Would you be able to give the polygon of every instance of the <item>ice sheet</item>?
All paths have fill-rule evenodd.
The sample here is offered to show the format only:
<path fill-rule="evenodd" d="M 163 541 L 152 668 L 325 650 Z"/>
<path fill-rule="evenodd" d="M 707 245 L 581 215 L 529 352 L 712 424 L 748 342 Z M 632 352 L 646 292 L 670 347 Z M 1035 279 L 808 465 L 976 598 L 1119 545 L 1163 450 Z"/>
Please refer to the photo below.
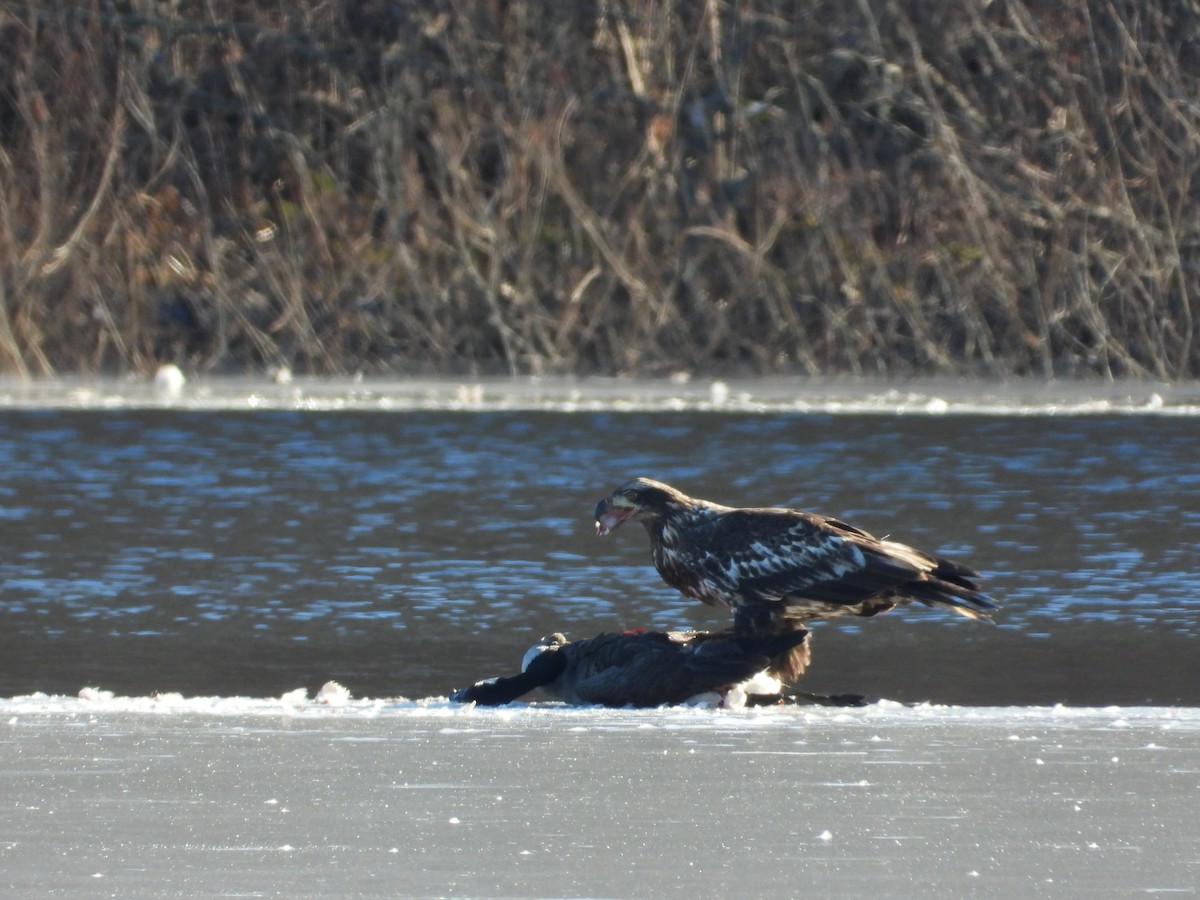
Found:
<path fill-rule="evenodd" d="M 1200 415 L 1200 382 L 1161 383 L 1141 380 L 1058 380 L 1012 379 L 1000 382 L 945 378 L 887 379 L 796 377 L 738 379 L 693 378 L 682 374 L 666 379 L 539 377 L 503 378 L 301 378 L 278 380 L 248 377 L 204 377 L 189 379 L 178 391 L 157 389 L 153 380 L 69 377 L 31 380 L 0 378 L 0 408 L 130 409 L 163 407 L 199 410 L 289 409 L 317 411 L 360 410 L 399 411 L 413 410 L 641 411 L 678 411 L 1004 415 L 1133 414 Z"/>
<path fill-rule="evenodd" d="M 1200 880 L 1200 828 L 1195 811 L 1200 781 L 1200 710 L 1177 708 L 987 708 L 879 705 L 858 709 L 791 707 L 743 711 L 574 709 L 539 703 L 483 710 L 430 699 L 359 699 L 329 685 L 314 698 L 299 690 L 277 698 L 116 697 L 90 688 L 77 697 L 26 696 L 0 702 L 0 888 L 40 895 L 477 896 L 992 896 L 1096 897 L 1159 893 L 1194 897 Z"/>

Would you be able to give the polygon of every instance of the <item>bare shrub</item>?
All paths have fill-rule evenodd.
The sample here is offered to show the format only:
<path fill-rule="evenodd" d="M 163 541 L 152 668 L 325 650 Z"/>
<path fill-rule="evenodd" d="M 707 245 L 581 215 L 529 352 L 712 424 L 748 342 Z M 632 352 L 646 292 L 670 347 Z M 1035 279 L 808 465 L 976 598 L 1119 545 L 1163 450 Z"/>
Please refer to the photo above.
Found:
<path fill-rule="evenodd" d="M 21 373 L 146 371 L 161 361 L 230 372 L 277 364 L 312 372 L 892 373 L 1196 376 L 1200 363 L 1196 331 L 1200 222 L 1194 211 L 1200 184 L 1200 12 L 1189 2 L 999 0 L 985 5 L 894 0 L 674 4 L 635 0 L 596 3 L 240 2 L 0 2 L 0 5 L 0 311 L 0 369 Z"/>

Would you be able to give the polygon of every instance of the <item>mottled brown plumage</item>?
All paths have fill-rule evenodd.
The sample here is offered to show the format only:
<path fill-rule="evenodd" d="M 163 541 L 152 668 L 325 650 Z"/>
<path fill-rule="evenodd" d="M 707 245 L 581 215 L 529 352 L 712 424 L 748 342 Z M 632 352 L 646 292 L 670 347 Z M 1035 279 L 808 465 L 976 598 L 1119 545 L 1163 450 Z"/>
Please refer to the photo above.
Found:
<path fill-rule="evenodd" d="M 981 590 L 980 577 L 976 571 L 897 542 L 876 537 L 835 518 L 784 508 L 732 508 L 687 496 L 669 485 L 639 477 L 623 485 L 596 506 L 597 533 L 604 535 L 627 521 L 640 521 L 649 533 L 654 564 L 666 583 L 692 598 L 733 609 L 738 633 L 780 633 L 807 621 L 845 615 L 872 616 L 911 601 L 946 607 L 971 618 L 984 618 L 996 605 Z"/>

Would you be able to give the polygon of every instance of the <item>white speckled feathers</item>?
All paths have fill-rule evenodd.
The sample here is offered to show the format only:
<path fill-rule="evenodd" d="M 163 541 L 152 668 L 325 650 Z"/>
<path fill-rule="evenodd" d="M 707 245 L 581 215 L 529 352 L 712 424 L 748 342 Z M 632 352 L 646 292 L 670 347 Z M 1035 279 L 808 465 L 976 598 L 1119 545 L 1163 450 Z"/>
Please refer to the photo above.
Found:
<path fill-rule="evenodd" d="M 879 539 L 838 519 L 785 508 L 732 508 L 688 497 L 670 486 L 639 477 L 599 503 L 596 515 L 616 527 L 625 520 L 640 520 L 649 532 L 655 565 L 666 582 L 690 597 L 736 609 L 766 604 L 790 619 L 804 620 L 839 615 L 874 615 L 907 600 L 946 606 L 969 617 L 982 617 L 995 606 L 980 590 L 978 574 L 968 568 L 943 560 L 901 543 Z"/>

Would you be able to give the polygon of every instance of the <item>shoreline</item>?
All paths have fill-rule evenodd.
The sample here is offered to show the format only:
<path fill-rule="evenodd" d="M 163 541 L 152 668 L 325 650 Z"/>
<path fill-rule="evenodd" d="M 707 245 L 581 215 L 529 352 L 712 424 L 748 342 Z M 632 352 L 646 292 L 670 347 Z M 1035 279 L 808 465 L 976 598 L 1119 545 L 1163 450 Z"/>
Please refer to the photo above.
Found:
<path fill-rule="evenodd" d="M 39 379 L 0 377 L 0 409 L 64 409 L 79 410 L 172 409 L 206 411 L 290 410 L 320 412 L 348 411 L 709 412 L 721 413 L 967 415 L 1200 415 L 1200 381 L 1006 379 L 1001 381 L 948 378 L 867 379 L 844 377 L 685 378 L 663 379 L 540 377 L 448 377 L 416 378 L 300 377 L 285 381 L 239 376 L 200 377 L 167 391 L 144 379 L 68 376 Z"/>

